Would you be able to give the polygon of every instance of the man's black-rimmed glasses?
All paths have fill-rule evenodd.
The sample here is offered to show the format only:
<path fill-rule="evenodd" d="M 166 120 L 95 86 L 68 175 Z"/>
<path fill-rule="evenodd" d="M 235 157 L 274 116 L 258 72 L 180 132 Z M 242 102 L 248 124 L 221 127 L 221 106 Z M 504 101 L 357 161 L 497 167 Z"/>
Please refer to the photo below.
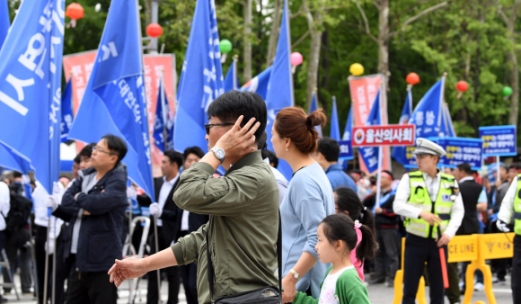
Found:
<path fill-rule="evenodd" d="M 235 124 L 233 123 L 216 123 L 214 124 L 205 124 L 206 134 L 209 135 L 210 128 L 217 126 L 221 127 L 226 126 L 230 126 Z"/>

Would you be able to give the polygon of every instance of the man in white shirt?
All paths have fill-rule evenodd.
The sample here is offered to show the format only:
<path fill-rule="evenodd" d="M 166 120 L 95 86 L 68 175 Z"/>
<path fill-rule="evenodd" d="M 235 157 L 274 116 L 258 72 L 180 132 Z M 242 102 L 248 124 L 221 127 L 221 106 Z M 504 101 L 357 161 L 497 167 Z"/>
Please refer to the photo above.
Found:
<path fill-rule="evenodd" d="M 419 171 L 405 174 L 402 178 L 397 190 L 394 202 L 394 212 L 405 217 L 407 235 L 405 247 L 404 281 L 403 298 L 402 304 L 414 304 L 418 288 L 419 279 L 423 274 L 424 266 L 426 262 L 429 275 L 431 304 L 444 304 L 444 286 L 442 278 L 442 271 L 440 265 L 440 248 L 444 249 L 447 258 L 447 245 L 458 229 L 462 221 L 464 214 L 463 202 L 459 193 L 458 184 L 454 177 L 440 172 L 437 168 L 437 164 L 441 156 L 445 155 L 444 149 L 435 143 L 421 137 L 417 142 L 415 153 Z"/>
<path fill-rule="evenodd" d="M 164 151 L 161 167 L 163 177 L 154 179 L 155 193 L 156 197 L 155 202 L 150 205 L 150 212 L 153 221 L 157 220 L 157 233 L 159 251 L 164 249 L 170 246 L 177 231 L 178 224 L 177 217 L 177 207 L 173 200 L 173 194 L 179 180 L 179 170 L 183 163 L 183 154 L 172 150 Z M 178 295 L 180 287 L 180 281 L 178 267 L 170 267 L 163 270 L 167 276 L 169 287 L 169 291 L 168 304 L 174 303 L 178 303 Z M 157 273 L 154 271 L 147 274 L 148 283 L 147 300 L 147 304 L 158 304 L 158 290 Z M 151 254 L 156 253 L 155 243 L 153 237 L 149 238 L 149 243 L 151 250 Z"/>

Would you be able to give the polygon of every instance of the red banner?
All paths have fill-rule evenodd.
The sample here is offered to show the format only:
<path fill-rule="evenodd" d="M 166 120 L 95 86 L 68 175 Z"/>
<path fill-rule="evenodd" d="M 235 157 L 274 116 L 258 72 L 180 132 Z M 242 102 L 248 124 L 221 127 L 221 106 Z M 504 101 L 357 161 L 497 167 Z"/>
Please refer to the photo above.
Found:
<path fill-rule="evenodd" d="M 175 66 L 175 60 L 173 54 L 164 54 L 152 55 L 146 54 L 144 57 L 144 73 L 145 89 L 147 101 L 149 131 L 152 137 L 153 126 L 156 108 L 159 83 L 162 74 L 164 78 L 165 88 L 172 113 L 175 113 L 175 85 L 176 81 Z M 65 75 L 67 82 L 72 76 L 73 110 L 74 114 L 76 113 L 80 104 L 86 88 L 89 77 L 91 73 L 96 55 L 96 51 L 88 51 L 84 52 L 63 56 L 63 64 Z M 162 153 L 152 144 L 152 154 L 153 172 L 154 176 L 161 176 L 160 166 L 162 158 Z M 77 150 L 81 149 L 83 145 L 77 143 Z M 150 142 L 154 142 L 152 138 Z"/>
<path fill-rule="evenodd" d="M 348 79 L 353 109 L 353 122 L 354 126 L 365 126 L 366 122 L 379 89 L 383 90 L 380 95 L 381 101 L 380 105 L 381 123 L 383 125 L 387 125 L 388 121 L 387 110 L 387 104 L 385 83 L 381 80 L 385 78 L 380 74 L 358 77 L 350 76 Z M 382 169 L 387 170 L 391 170 L 390 148 L 384 146 L 382 161 L 383 159 Z M 372 174 L 375 172 L 369 172 L 361 156 L 359 155 L 360 170 Z"/>
<path fill-rule="evenodd" d="M 363 126 L 353 126 L 353 134 L 352 147 L 366 147 L 389 146 L 413 146 L 415 143 L 415 125 L 411 124 L 405 124 L 401 125 L 385 125 Z"/>

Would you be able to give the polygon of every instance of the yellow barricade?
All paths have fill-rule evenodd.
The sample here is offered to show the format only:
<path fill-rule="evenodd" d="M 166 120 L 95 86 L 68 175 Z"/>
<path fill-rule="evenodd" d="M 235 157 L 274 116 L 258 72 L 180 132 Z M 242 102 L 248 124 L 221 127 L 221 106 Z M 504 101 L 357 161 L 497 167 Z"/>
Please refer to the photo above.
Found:
<path fill-rule="evenodd" d="M 471 288 L 466 288 L 463 301 L 464 304 L 470 304 L 472 299 L 474 279 L 474 274 L 476 270 L 481 270 L 484 277 L 484 290 L 489 304 L 497 304 L 493 291 L 492 284 L 492 276 L 490 268 L 485 262 L 486 260 L 504 258 L 509 258 L 513 256 L 513 243 L 514 233 L 497 233 L 493 234 L 477 234 L 466 236 L 456 236 L 452 238 L 448 245 L 448 263 L 463 262 L 471 262 L 467 267 L 465 278 L 466 286 Z M 401 267 L 396 273 L 394 283 L 394 295 L 393 304 L 400 304 L 403 297 L 403 277 L 405 242 L 405 238 L 402 238 L 401 255 Z M 416 297 L 418 304 L 426 304 L 425 291 L 425 282 L 423 277 L 420 279 L 418 291 Z"/>

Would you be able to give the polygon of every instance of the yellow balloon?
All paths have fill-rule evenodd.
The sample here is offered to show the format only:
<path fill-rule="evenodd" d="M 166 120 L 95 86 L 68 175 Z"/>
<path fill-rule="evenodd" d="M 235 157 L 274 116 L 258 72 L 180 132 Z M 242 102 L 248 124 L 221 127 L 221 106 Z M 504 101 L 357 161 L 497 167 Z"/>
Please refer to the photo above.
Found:
<path fill-rule="evenodd" d="M 355 76 L 359 76 L 363 74 L 364 72 L 364 68 L 361 64 L 357 63 L 355 63 L 350 66 L 350 73 Z"/>

